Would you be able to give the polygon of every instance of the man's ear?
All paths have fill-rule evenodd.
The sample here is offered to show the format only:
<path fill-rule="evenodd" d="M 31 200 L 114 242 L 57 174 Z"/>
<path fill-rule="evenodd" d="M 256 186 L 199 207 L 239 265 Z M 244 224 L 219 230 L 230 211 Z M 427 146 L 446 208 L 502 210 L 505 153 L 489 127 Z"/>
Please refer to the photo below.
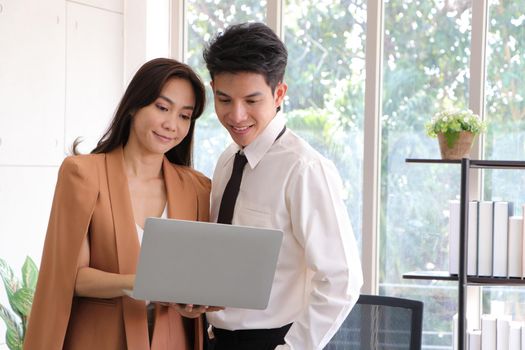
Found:
<path fill-rule="evenodd" d="M 213 92 L 214 90 L 214 82 L 212 79 L 210 82 L 210 85 L 212 89 Z"/>
<path fill-rule="evenodd" d="M 283 101 L 287 91 L 287 84 L 283 81 L 278 84 L 275 89 L 274 95 L 275 107 L 277 107 L 281 105 Z"/>

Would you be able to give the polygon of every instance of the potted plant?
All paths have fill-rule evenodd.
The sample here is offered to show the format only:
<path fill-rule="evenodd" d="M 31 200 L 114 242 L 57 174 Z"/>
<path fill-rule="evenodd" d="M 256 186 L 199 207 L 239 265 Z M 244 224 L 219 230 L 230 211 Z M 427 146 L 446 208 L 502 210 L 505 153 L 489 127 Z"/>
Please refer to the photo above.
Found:
<path fill-rule="evenodd" d="M 438 137 L 442 159 L 460 159 L 468 156 L 475 136 L 484 131 L 486 127 L 484 122 L 475 114 L 470 110 L 446 110 L 436 113 L 430 122 L 426 126 L 427 134 L 432 137 Z"/>
<path fill-rule="evenodd" d="M 22 277 L 21 281 L 16 277 L 8 264 L 2 259 L 0 259 L 0 277 L 2 278 L 10 306 L 14 313 L 4 306 L 0 304 L 0 317 L 5 322 L 6 328 L 6 342 L 9 349 L 14 350 L 22 350 L 25 332 L 35 290 L 38 274 L 38 270 L 35 264 L 31 258 L 27 257 L 22 267 Z"/>

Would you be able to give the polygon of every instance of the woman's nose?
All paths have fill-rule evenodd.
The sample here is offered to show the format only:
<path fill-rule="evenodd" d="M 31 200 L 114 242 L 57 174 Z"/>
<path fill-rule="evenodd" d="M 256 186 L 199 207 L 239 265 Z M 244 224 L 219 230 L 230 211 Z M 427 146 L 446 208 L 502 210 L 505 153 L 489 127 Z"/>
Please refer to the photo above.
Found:
<path fill-rule="evenodd" d="M 173 132 L 177 130 L 178 125 L 178 121 L 176 117 L 175 116 L 171 116 L 167 118 L 166 118 L 163 123 L 162 126 L 167 130 Z"/>

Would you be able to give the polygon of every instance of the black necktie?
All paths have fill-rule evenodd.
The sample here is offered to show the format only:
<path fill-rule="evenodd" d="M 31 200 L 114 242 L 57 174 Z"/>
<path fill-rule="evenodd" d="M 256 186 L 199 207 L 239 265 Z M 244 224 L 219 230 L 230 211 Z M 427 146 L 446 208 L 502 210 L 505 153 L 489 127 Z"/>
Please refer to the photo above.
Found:
<path fill-rule="evenodd" d="M 225 188 L 221 202 L 217 221 L 218 223 L 231 224 L 233 216 L 236 201 L 239 191 L 242 178 L 243 170 L 247 162 L 247 157 L 239 152 L 235 153 L 235 157 L 231 176 Z"/>

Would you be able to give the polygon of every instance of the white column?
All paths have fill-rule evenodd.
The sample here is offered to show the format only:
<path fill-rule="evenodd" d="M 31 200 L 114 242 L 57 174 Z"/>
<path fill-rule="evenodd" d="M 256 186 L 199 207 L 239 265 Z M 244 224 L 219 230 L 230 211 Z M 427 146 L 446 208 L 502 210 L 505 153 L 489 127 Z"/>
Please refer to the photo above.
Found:
<path fill-rule="evenodd" d="M 283 10 L 283 0 L 268 0 L 267 5 L 267 25 L 277 34 L 279 38 L 284 41 L 284 29 L 282 24 Z"/>
<path fill-rule="evenodd" d="M 469 95 L 469 108 L 475 113 L 484 119 L 485 61 L 486 38 L 488 15 L 488 0 L 472 1 L 472 24 L 470 66 Z M 467 286 L 467 317 L 472 323 L 472 327 L 477 328 L 480 326 L 479 322 L 481 315 L 481 287 L 473 286 Z M 469 200 L 481 199 L 482 195 L 482 178 L 483 172 L 478 169 L 471 169 L 469 181 Z M 473 145 L 470 155 L 472 159 L 483 159 L 483 136 L 481 133 Z"/>
<path fill-rule="evenodd" d="M 185 8 L 185 0 L 171 0 L 170 40 L 170 57 L 179 61 L 184 62 L 186 53 L 185 53 L 187 46 L 188 48 L 187 42 L 188 38 Z"/>
<path fill-rule="evenodd" d="M 379 211 L 380 155 L 381 151 L 380 147 L 381 131 L 380 118 L 382 113 L 381 106 L 382 72 L 383 42 L 383 0 L 378 0 L 368 1 L 367 18 L 366 51 L 366 70 L 364 140 L 363 175 L 363 213 L 362 236 L 362 262 L 364 278 L 362 293 L 371 294 L 378 294 L 378 240 L 379 234 L 378 215 Z"/>

